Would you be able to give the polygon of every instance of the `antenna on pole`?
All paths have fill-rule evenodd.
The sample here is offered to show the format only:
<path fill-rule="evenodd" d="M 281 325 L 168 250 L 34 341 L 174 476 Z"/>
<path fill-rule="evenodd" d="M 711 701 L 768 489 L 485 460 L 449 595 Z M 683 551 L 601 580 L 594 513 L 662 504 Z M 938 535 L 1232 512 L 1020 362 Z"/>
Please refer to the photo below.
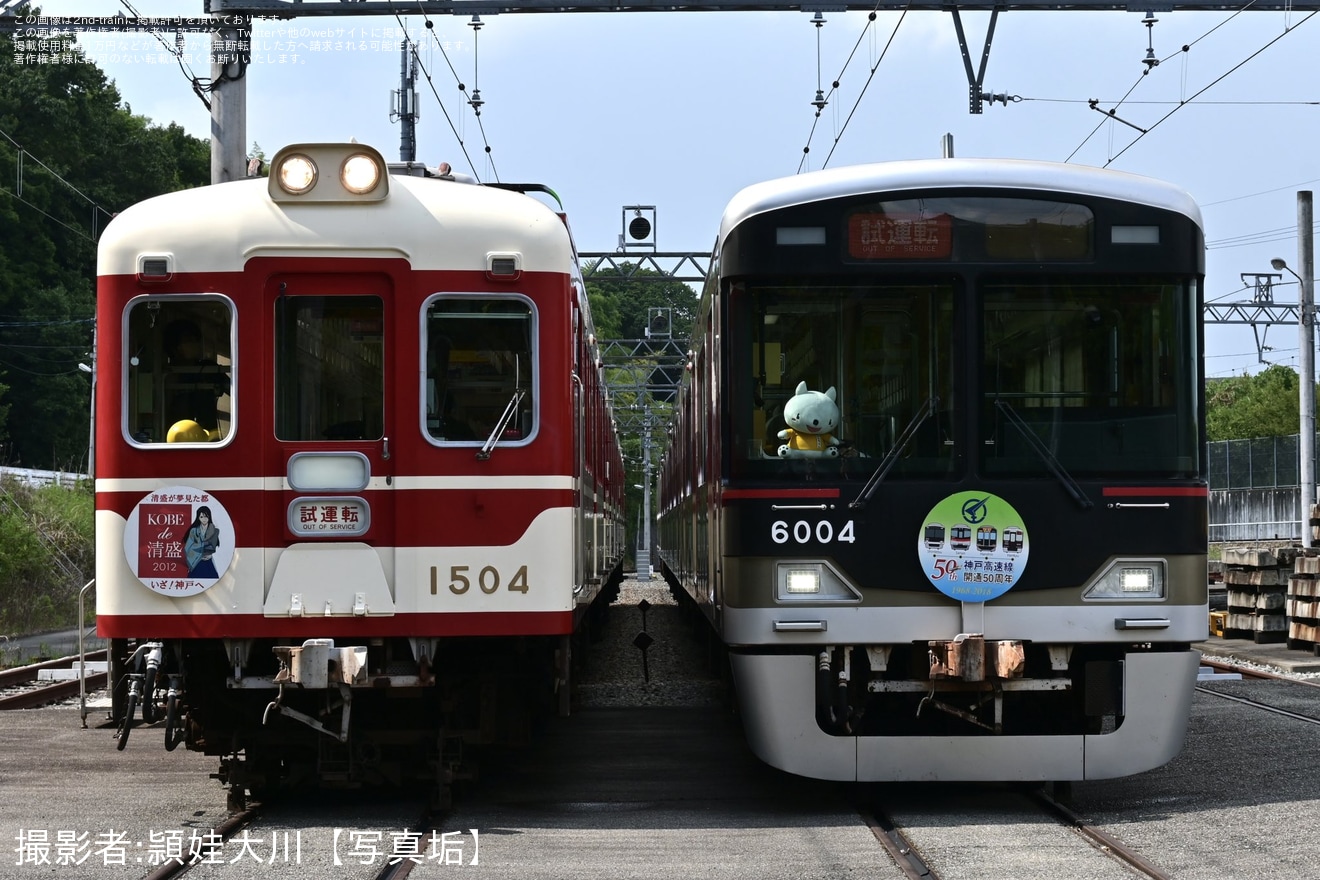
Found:
<path fill-rule="evenodd" d="M 417 95 L 415 88 L 416 70 L 416 60 L 410 50 L 410 42 L 406 39 L 401 42 L 401 72 L 400 89 L 392 92 L 390 119 L 401 123 L 400 162 L 413 163 L 416 157 L 416 122 L 419 117 Z"/>

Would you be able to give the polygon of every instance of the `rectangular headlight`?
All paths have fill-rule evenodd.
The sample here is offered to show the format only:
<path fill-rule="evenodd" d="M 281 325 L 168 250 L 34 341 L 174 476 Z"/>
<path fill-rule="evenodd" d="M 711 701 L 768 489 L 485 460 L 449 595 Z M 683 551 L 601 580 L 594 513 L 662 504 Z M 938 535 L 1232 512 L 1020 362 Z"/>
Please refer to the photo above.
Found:
<path fill-rule="evenodd" d="M 860 593 L 850 586 L 834 568 L 823 560 L 793 559 L 778 562 L 775 567 L 775 600 L 782 603 L 853 603 L 862 601 Z"/>
<path fill-rule="evenodd" d="M 1106 600 L 1163 599 L 1166 595 L 1165 583 L 1166 575 L 1165 563 L 1161 560 L 1151 559 L 1120 559 L 1115 561 L 1087 586 L 1083 595 L 1086 600 Z"/>
<path fill-rule="evenodd" d="M 1149 568 L 1122 568 L 1120 577 L 1123 593 L 1145 593 L 1151 590 L 1154 580 L 1154 571 Z"/>
<path fill-rule="evenodd" d="M 821 579 L 819 571 L 813 570 L 788 570 L 786 577 L 786 592 L 793 594 L 816 594 L 820 592 Z"/>

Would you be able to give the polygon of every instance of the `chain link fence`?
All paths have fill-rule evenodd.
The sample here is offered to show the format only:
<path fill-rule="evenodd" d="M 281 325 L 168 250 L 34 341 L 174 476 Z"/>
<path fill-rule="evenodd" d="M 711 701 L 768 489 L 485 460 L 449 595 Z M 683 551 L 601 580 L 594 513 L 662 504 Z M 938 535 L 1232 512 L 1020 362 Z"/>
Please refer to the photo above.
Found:
<path fill-rule="evenodd" d="M 1299 435 L 1209 442 L 1207 448 L 1209 471 L 1209 485 L 1211 490 L 1280 488 L 1295 487 L 1300 485 Z"/>
<path fill-rule="evenodd" d="M 1210 543 L 1273 540 L 1300 540 L 1301 522 L 1298 512 L 1300 496 L 1300 435 L 1208 442 L 1207 448 L 1210 501 Z"/>

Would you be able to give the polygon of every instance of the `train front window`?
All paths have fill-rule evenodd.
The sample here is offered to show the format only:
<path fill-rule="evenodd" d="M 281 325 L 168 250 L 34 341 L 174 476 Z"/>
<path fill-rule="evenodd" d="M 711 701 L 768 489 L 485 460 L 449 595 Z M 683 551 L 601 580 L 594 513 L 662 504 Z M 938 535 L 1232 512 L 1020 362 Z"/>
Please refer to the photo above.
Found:
<path fill-rule="evenodd" d="M 1194 477 L 1199 469 L 1196 390 L 1198 354 L 1196 300 L 1193 284 L 1160 279 L 1093 281 L 1033 279 L 990 283 L 984 287 L 980 427 L 983 472 L 988 475 L 1048 475 L 1056 463 L 1074 477 L 1100 477 L 1133 474 L 1167 477 Z"/>
<path fill-rule="evenodd" d="M 735 371 L 750 380 L 731 383 L 735 474 L 773 476 L 804 472 L 828 472 L 866 476 L 898 442 L 908 427 L 913 430 L 891 473 L 894 477 L 947 475 L 952 471 L 955 454 L 952 378 L 955 361 L 952 338 L 954 287 L 947 283 L 866 283 L 733 286 L 729 314 L 743 316 L 733 321 Z M 802 382 L 811 391 L 828 392 L 833 387 L 840 418 L 829 439 L 812 441 L 817 449 L 805 449 L 786 420 L 785 409 Z"/>
<path fill-rule="evenodd" d="M 383 300 L 375 296 L 280 296 L 276 301 L 275 421 L 277 438 L 283 441 L 347 441 L 378 440 L 383 436 L 384 402 Z"/>
<path fill-rule="evenodd" d="M 485 443 L 499 428 L 499 442 L 517 442 L 530 436 L 533 429 L 533 311 L 530 302 L 520 297 L 468 297 L 445 295 L 434 298 L 425 309 L 423 334 L 425 373 L 422 407 L 427 435 L 437 443 Z"/>
<path fill-rule="evenodd" d="M 192 297 L 146 298 L 134 300 L 126 315 L 125 390 L 125 432 L 132 441 L 145 444 L 216 443 L 224 440 L 233 432 L 233 310 L 230 301 L 213 295 Z"/>

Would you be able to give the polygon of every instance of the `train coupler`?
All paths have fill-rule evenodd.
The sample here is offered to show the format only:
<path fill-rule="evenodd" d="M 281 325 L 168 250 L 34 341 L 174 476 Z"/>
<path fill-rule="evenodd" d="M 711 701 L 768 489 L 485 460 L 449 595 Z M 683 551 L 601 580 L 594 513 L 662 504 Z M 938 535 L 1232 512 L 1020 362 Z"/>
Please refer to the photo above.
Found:
<path fill-rule="evenodd" d="M 317 718 L 283 705 L 285 683 L 280 683 L 277 698 L 268 704 L 263 714 L 262 725 L 268 725 L 272 711 L 286 716 L 343 743 L 348 741 L 351 715 L 352 691 L 348 685 L 341 683 L 337 685 L 341 699 L 330 703 L 323 714 L 328 714 L 338 708 L 342 707 L 340 732 L 336 733 L 327 727 Z"/>
<path fill-rule="evenodd" d="M 1025 646 L 1021 640 L 986 640 L 983 635 L 962 633 L 949 641 L 929 641 L 929 678 L 934 679 L 953 678 L 971 682 L 984 681 L 988 676 L 998 679 L 1022 678 L 1025 670 Z"/>

